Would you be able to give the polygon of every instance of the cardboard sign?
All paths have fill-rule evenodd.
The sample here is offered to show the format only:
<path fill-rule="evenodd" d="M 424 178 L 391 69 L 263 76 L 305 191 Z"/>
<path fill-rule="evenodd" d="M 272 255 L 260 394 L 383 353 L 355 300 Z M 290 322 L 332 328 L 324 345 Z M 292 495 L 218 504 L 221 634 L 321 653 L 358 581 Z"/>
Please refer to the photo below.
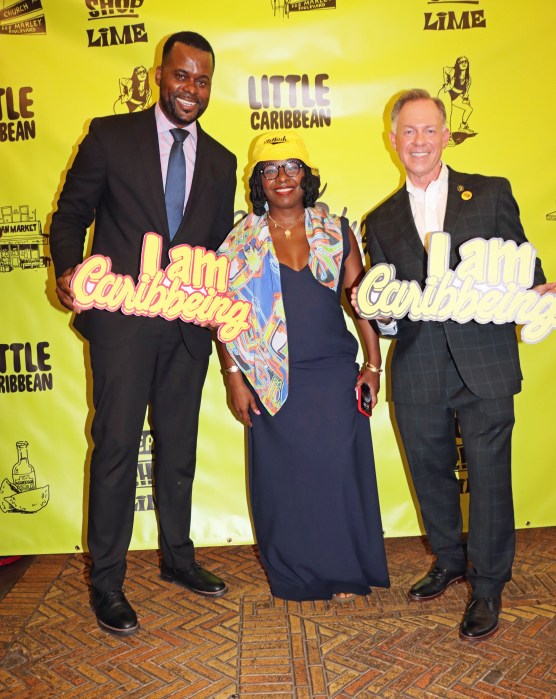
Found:
<path fill-rule="evenodd" d="M 499 324 L 512 322 L 522 325 L 521 336 L 524 342 L 537 343 L 546 337 L 556 326 L 556 296 L 553 292 L 542 295 L 530 288 L 533 283 L 536 251 L 530 243 L 517 244 L 500 238 L 474 238 L 462 244 L 459 249 L 461 260 L 455 270 L 449 270 L 451 236 L 444 232 L 434 232 L 429 237 L 428 274 L 424 288 L 416 281 L 402 281 L 395 278 L 396 271 L 393 265 L 385 263 L 376 264 L 366 274 L 358 288 L 357 301 L 361 316 L 368 319 L 380 317 L 401 318 L 407 316 L 412 320 L 455 321 L 462 324 L 473 320 L 481 324 L 492 323 Z"/>
<path fill-rule="evenodd" d="M 186 244 L 174 246 L 169 252 L 170 262 L 166 269 L 161 269 L 162 237 L 150 231 L 144 236 L 138 282 L 128 275 L 116 274 L 111 271 L 111 258 L 101 255 L 94 255 L 84 261 L 77 269 L 71 281 L 71 287 L 75 295 L 75 305 L 82 310 L 94 308 L 131 315 L 152 317 L 161 316 L 167 320 L 181 319 L 186 322 L 200 323 L 213 322 L 218 324 L 218 339 L 224 342 L 230 342 L 251 325 L 247 320 L 251 309 L 251 303 L 232 299 L 227 294 L 230 263 L 228 259 L 202 247 L 192 247 Z"/>

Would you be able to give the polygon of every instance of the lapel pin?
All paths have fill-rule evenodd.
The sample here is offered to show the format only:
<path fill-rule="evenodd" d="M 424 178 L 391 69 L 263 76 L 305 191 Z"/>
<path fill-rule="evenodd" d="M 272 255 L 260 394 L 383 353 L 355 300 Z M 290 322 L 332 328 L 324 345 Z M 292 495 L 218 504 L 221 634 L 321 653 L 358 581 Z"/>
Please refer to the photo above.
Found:
<path fill-rule="evenodd" d="M 463 185 L 458 185 L 457 187 L 457 191 L 460 192 L 464 191 L 464 189 L 465 189 Z"/>
<path fill-rule="evenodd" d="M 472 197 L 473 196 L 471 191 L 465 190 L 467 191 L 463 191 L 461 195 L 461 198 L 466 201 L 471 199 Z"/>

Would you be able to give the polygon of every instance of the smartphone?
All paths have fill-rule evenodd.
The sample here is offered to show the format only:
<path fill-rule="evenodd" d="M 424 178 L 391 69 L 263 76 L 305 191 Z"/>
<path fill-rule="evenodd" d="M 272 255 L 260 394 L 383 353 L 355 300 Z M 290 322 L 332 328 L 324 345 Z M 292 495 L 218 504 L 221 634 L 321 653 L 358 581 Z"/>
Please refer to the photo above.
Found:
<path fill-rule="evenodd" d="M 364 383 L 357 387 L 357 396 L 358 410 L 364 415 L 371 418 L 372 412 L 371 404 L 372 400 L 372 395 L 370 387 L 365 383 Z"/>

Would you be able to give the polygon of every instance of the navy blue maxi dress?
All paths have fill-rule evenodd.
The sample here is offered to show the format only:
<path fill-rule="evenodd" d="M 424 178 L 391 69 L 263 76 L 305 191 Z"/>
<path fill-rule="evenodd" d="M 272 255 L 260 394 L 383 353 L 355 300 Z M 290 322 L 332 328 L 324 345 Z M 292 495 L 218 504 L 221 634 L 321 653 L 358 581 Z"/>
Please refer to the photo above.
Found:
<path fill-rule="evenodd" d="M 368 594 L 370 586 L 389 587 L 378 497 L 369 419 L 358 412 L 355 391 L 358 369 L 356 362 L 358 343 L 347 328 L 341 307 L 342 281 L 335 292 L 317 282 L 308 266 L 297 272 L 281 263 L 280 270 L 289 346 L 289 395 L 277 415 L 271 416 L 257 399 L 261 416 L 252 415 L 253 426 L 249 431 L 249 476 L 252 513 L 259 552 L 274 596 L 289 600 L 330 599 L 334 593 Z M 344 261 L 349 253 L 349 241 L 344 234 Z"/>

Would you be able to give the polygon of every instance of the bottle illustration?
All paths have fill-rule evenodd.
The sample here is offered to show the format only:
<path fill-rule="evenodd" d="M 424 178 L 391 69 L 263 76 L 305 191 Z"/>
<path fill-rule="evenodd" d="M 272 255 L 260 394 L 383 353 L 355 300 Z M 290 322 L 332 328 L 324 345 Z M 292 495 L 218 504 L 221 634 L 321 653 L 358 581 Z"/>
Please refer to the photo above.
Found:
<path fill-rule="evenodd" d="M 12 482 L 18 492 L 22 492 L 36 489 L 36 479 L 35 470 L 29 461 L 28 454 L 28 442 L 24 441 L 17 441 L 16 445 L 18 456 L 18 460 L 12 470 Z"/>
<path fill-rule="evenodd" d="M 50 491 L 50 485 L 37 487 L 35 469 L 29 461 L 28 452 L 29 442 L 22 440 L 16 442 L 18 458 L 12 469 L 12 481 L 5 477 L 0 483 L 0 513 L 19 513 L 30 514 L 39 512 L 49 503 Z"/>

